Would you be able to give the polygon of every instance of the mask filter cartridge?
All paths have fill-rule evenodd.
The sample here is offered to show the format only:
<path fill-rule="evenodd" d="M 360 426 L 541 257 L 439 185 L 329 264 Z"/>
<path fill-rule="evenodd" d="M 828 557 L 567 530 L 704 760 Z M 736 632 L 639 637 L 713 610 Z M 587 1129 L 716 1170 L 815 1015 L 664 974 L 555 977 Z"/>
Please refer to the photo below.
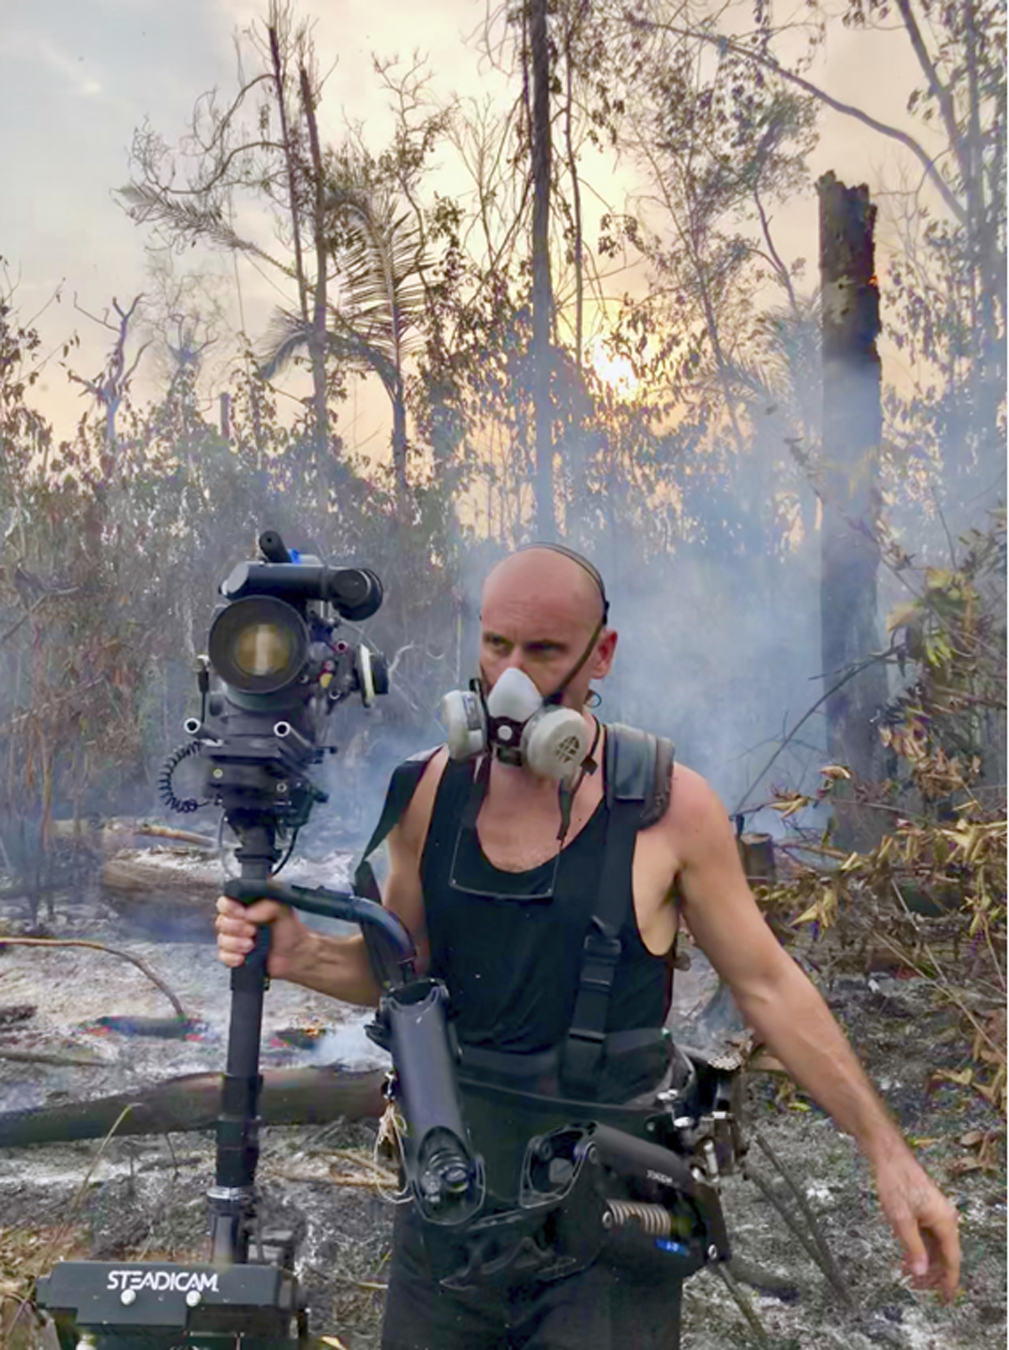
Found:
<path fill-rule="evenodd" d="M 583 717 L 576 709 L 544 702 L 533 681 L 521 670 L 511 667 L 501 675 L 487 698 L 487 714 L 490 722 L 492 738 L 499 753 L 512 762 L 524 764 L 538 776 L 571 782 L 578 774 L 589 747 L 589 729 Z"/>

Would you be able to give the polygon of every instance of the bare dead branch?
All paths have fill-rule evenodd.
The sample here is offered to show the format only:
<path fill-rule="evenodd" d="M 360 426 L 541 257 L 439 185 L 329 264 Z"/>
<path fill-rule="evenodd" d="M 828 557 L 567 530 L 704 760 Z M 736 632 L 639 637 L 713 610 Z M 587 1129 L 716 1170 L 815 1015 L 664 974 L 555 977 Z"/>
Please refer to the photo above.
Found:
<path fill-rule="evenodd" d="M 850 117 L 880 134 L 901 144 L 917 158 L 947 207 L 959 224 L 968 224 L 967 210 L 951 190 L 937 167 L 936 162 L 918 141 L 907 133 L 875 118 L 861 109 L 837 99 L 818 86 L 782 66 L 775 59 L 725 36 L 699 30 L 634 18 L 631 22 L 638 27 L 668 32 L 676 36 L 697 40 L 730 52 L 773 73 L 786 82 L 792 84 L 833 110 Z"/>
<path fill-rule="evenodd" d="M 82 1056 L 71 1054 L 64 1054 L 0 1046 L 0 1060 L 29 1063 L 37 1063 L 61 1067 L 88 1067 L 97 1068 L 108 1067 L 108 1061 L 90 1056 Z"/>
<path fill-rule="evenodd" d="M 829 1279 L 829 1273 L 825 1268 L 822 1258 L 811 1237 L 797 1221 L 795 1216 L 781 1197 L 764 1177 L 753 1170 L 751 1164 L 746 1163 L 743 1170 L 745 1178 L 753 1183 L 764 1197 L 778 1212 L 786 1225 L 799 1242 L 816 1267 Z"/>
<path fill-rule="evenodd" d="M 759 1131 L 755 1131 L 754 1136 L 758 1146 L 786 1182 L 809 1227 L 810 1232 L 822 1258 L 821 1263 L 826 1271 L 831 1283 L 846 1304 L 851 1305 L 853 1301 L 851 1293 L 823 1233 L 815 1214 L 810 1205 L 802 1188 L 767 1140 Z"/>
<path fill-rule="evenodd" d="M 890 652 L 873 654 L 853 666 L 843 674 L 842 678 L 822 695 L 805 713 L 781 741 L 770 758 L 758 774 L 752 780 L 730 814 L 734 815 L 741 812 L 751 793 L 776 761 L 780 755 L 802 727 L 824 703 L 846 684 L 868 667 L 879 661 L 889 659 Z"/>
<path fill-rule="evenodd" d="M 6 641 L 16 633 L 23 625 L 40 607 L 51 596 L 52 592 L 46 592 L 38 598 L 20 618 L 0 636 L 0 645 Z"/>
<path fill-rule="evenodd" d="M 937 101 L 950 145 L 954 152 L 966 189 L 970 191 L 970 167 L 964 160 L 962 139 L 957 121 L 952 93 L 942 82 L 926 46 L 918 23 L 911 8 L 910 0 L 895 0 L 913 50 L 927 82 L 930 91 Z"/>
<path fill-rule="evenodd" d="M 170 1001 L 178 1017 L 185 1021 L 187 1017 L 184 1007 L 169 986 L 140 958 L 132 953 L 94 941 L 79 939 L 57 939 L 1 936 L 0 947 L 7 945 L 18 945 L 48 948 L 67 947 L 76 947 L 99 951 L 128 961 L 142 971 L 150 980 Z"/>
<path fill-rule="evenodd" d="M 152 823 L 142 823 L 136 827 L 134 833 L 144 836 L 163 838 L 189 843 L 210 849 L 217 849 L 216 840 L 199 833 Z"/>
<path fill-rule="evenodd" d="M 771 1341 L 764 1325 L 726 1263 L 718 1262 L 713 1267 L 748 1323 L 757 1336 L 760 1344 L 770 1345 Z"/>

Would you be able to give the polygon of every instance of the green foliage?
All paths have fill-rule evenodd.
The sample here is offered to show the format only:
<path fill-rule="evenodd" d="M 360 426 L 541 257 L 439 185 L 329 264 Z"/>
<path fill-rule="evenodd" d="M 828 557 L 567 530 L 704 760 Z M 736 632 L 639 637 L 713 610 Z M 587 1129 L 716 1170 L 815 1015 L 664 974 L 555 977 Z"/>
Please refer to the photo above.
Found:
<path fill-rule="evenodd" d="M 1001 512 L 985 531 L 971 531 L 952 567 L 915 569 L 903 558 L 901 570 L 918 594 L 892 612 L 888 623 L 899 639 L 897 654 L 908 675 L 907 686 L 893 703 L 879 733 L 893 754 L 894 777 L 883 785 L 857 784 L 843 766 L 826 767 L 819 800 L 829 800 L 838 781 L 850 785 L 862 806 L 883 813 L 894 822 L 872 851 L 846 853 L 832 847 L 829 830 L 818 840 L 800 837 L 786 847 L 787 876 L 761 893 L 769 911 L 801 931 L 831 932 L 831 954 L 824 959 L 870 968 L 881 960 L 926 975 L 962 1016 L 971 1053 L 959 1081 L 971 1084 L 1004 1112 L 1006 1104 L 1005 964 L 1007 884 L 1005 765 L 1005 515 Z M 794 818 L 813 800 L 798 792 L 782 793 L 776 805 L 783 819 Z"/>
<path fill-rule="evenodd" d="M 942 800 L 958 790 L 957 778 L 980 779 L 996 789 L 1005 782 L 1004 731 L 1006 668 L 1005 572 L 1006 564 L 1005 510 L 1000 510 L 986 531 L 971 529 L 961 542 L 961 551 L 948 568 L 913 569 L 908 558 L 898 552 L 894 560 L 898 573 L 909 580 L 914 596 L 893 609 L 886 624 L 896 638 L 896 653 L 902 669 L 910 662 L 915 674 L 888 711 L 881 735 L 910 768 L 914 785 L 926 801 Z"/>

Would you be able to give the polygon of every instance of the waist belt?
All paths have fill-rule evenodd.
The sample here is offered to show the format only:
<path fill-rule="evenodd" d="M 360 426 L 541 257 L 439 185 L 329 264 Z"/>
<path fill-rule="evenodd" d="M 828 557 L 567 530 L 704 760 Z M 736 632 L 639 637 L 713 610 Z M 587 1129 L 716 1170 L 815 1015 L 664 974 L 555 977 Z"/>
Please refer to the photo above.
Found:
<path fill-rule="evenodd" d="M 528 1053 L 503 1052 L 462 1044 L 460 1048 L 460 1071 L 470 1078 L 552 1096 L 559 1094 L 559 1071 L 561 1047 L 553 1047 L 540 1052 Z"/>

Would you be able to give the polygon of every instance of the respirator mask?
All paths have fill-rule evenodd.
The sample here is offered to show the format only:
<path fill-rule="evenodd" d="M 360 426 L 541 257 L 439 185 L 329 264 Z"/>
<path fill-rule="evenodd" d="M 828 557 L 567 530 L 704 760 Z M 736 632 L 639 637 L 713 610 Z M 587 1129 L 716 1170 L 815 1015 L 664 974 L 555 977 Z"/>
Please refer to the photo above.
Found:
<path fill-rule="evenodd" d="M 481 679 L 472 680 L 468 690 L 454 690 L 442 697 L 439 718 L 446 729 L 449 757 L 465 761 L 490 752 L 503 763 L 526 767 L 539 776 L 555 780 L 568 789 L 576 783 L 591 754 L 589 727 L 579 710 L 562 705 L 563 692 L 591 656 L 608 619 L 609 603 L 602 577 L 590 561 L 562 544 L 540 543 L 528 545 L 527 549 L 549 550 L 567 557 L 589 574 L 598 588 L 603 613 L 578 661 L 552 693 L 544 697 L 529 676 L 515 667 L 507 667 L 488 694 Z"/>
<path fill-rule="evenodd" d="M 485 697 L 481 682 L 475 679 L 468 691 L 455 690 L 443 696 L 439 717 L 446 730 L 449 755 L 454 759 L 467 760 L 491 750 L 503 763 L 526 767 L 539 776 L 570 783 L 578 775 L 590 748 L 590 730 L 580 711 L 560 704 L 564 688 L 583 663 L 585 657 L 557 690 L 545 699 L 527 674 L 513 666 L 505 670 Z M 593 637 L 590 652 L 598 636 L 598 631 Z"/>

